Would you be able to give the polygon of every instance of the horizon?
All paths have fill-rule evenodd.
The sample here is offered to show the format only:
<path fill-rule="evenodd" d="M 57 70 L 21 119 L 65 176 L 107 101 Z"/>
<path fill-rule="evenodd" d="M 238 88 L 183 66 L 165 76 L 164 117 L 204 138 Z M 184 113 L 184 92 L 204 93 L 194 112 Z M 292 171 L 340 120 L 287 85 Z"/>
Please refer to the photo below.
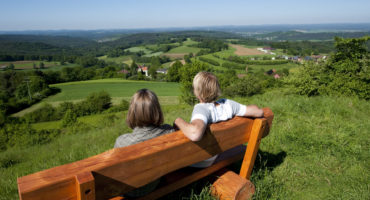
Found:
<path fill-rule="evenodd" d="M 89 30 L 116 30 L 184 28 L 220 27 L 227 26 L 256 26 L 330 24 L 366 24 L 370 23 L 369 1 L 362 0 L 350 1 L 337 1 L 331 0 L 323 2 L 318 0 L 314 0 L 309 3 L 297 2 L 292 0 L 260 2 L 253 2 L 238 0 L 225 1 L 221 0 L 206 0 L 202 1 L 190 0 L 186 2 L 164 0 L 152 1 L 148 0 L 132 1 L 125 1 L 111 0 L 103 2 L 95 0 L 84 0 L 76 2 L 71 0 L 67 0 L 62 2 L 56 1 L 37 0 L 33 1 L 19 0 L 2 2 L 2 13 L 4 17 L 0 19 L 0 31 L 26 31 Z"/>

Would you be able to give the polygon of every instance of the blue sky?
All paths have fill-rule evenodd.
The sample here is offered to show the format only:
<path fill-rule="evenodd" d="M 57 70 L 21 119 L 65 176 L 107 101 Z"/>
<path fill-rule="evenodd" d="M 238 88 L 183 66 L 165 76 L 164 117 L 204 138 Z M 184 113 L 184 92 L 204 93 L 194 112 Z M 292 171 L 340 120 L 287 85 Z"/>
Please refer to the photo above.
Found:
<path fill-rule="evenodd" d="M 0 0 L 1 13 L 0 18 L 0 30 L 34 30 L 69 29 L 105 29 L 138 28 L 179 27 L 213 26 L 226 25 L 252 25 L 275 24 L 311 24 L 334 23 L 370 23 L 370 0 L 312 0 L 308 1 L 292 0 L 173 0 Z"/>

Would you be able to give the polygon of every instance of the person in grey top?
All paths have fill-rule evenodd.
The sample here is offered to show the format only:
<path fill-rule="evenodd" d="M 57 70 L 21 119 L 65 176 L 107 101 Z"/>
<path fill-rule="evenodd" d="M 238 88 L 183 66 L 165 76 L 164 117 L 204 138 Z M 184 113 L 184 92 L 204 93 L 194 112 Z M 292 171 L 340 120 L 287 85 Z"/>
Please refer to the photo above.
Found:
<path fill-rule="evenodd" d="M 129 127 L 133 129 L 133 132 L 131 133 L 124 134 L 118 137 L 115 142 L 114 148 L 118 148 L 128 146 L 154 138 L 164 134 L 170 133 L 175 131 L 172 126 L 166 124 L 162 124 L 164 120 L 162 111 L 157 97 L 154 92 L 147 89 L 141 89 L 136 92 L 132 98 L 128 112 L 126 122 Z M 142 187 L 136 189 L 125 194 L 125 196 L 132 197 L 138 197 L 143 196 L 154 190 L 158 184 L 160 180 L 156 180 Z"/>

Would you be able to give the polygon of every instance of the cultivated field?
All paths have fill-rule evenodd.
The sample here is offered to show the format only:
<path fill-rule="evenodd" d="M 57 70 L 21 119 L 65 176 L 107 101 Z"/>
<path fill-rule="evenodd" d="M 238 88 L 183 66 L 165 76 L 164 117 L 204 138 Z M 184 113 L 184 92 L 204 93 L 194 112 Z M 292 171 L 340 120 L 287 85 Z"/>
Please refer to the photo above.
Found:
<path fill-rule="evenodd" d="M 266 54 L 262 52 L 257 50 L 256 48 L 247 48 L 241 45 L 229 44 L 230 47 L 236 49 L 234 53 L 239 56 L 243 56 L 256 55 L 261 55 Z"/>

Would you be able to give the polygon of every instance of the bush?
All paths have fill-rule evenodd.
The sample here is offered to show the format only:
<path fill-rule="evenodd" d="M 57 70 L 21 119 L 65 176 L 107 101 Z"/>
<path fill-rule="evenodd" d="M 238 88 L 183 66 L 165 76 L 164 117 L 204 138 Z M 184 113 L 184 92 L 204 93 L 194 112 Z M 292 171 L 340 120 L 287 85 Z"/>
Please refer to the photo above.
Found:
<path fill-rule="evenodd" d="M 105 110 L 109 108 L 111 104 L 111 99 L 110 95 L 106 92 L 104 91 L 100 91 L 102 92 L 94 93 L 90 94 L 87 98 L 87 99 L 83 101 L 76 104 L 75 105 L 73 110 L 77 115 L 78 116 L 90 115 L 91 114 L 100 113 Z"/>
<path fill-rule="evenodd" d="M 65 114 L 62 120 L 62 127 L 66 127 L 71 126 L 77 122 L 77 115 L 70 109 L 68 109 Z"/>
<path fill-rule="evenodd" d="M 120 104 L 116 106 L 113 106 L 106 111 L 106 112 L 111 113 L 124 111 L 128 110 L 130 104 L 129 103 L 129 102 L 123 99 L 122 99 Z"/>
<path fill-rule="evenodd" d="M 243 70 L 247 67 L 244 65 L 230 62 L 224 62 L 222 65 L 222 67 L 229 69 L 236 69 Z"/>
<path fill-rule="evenodd" d="M 232 84 L 225 88 L 223 92 L 225 96 L 231 96 L 231 97 L 235 96 L 239 96 L 243 97 L 247 96 L 251 96 L 255 94 L 261 93 L 262 89 L 260 81 L 254 76 L 249 75 L 247 76 L 242 78 L 238 80 Z"/>
<path fill-rule="evenodd" d="M 346 39 L 336 38 L 336 48 L 337 52 L 331 56 L 328 62 L 321 64 L 307 63 L 296 73 L 287 80 L 287 82 L 293 85 L 297 93 L 309 96 L 326 94 L 329 95 L 335 95 L 356 96 L 368 100 L 370 99 L 370 79 L 368 70 L 369 62 L 369 56 L 366 44 L 370 37 L 362 37 L 364 38 L 352 39 Z"/>
<path fill-rule="evenodd" d="M 27 121 L 32 123 L 39 122 L 49 121 L 58 120 L 59 118 L 55 108 L 49 104 L 46 103 L 40 108 L 30 113 L 25 114 L 24 117 Z"/>

